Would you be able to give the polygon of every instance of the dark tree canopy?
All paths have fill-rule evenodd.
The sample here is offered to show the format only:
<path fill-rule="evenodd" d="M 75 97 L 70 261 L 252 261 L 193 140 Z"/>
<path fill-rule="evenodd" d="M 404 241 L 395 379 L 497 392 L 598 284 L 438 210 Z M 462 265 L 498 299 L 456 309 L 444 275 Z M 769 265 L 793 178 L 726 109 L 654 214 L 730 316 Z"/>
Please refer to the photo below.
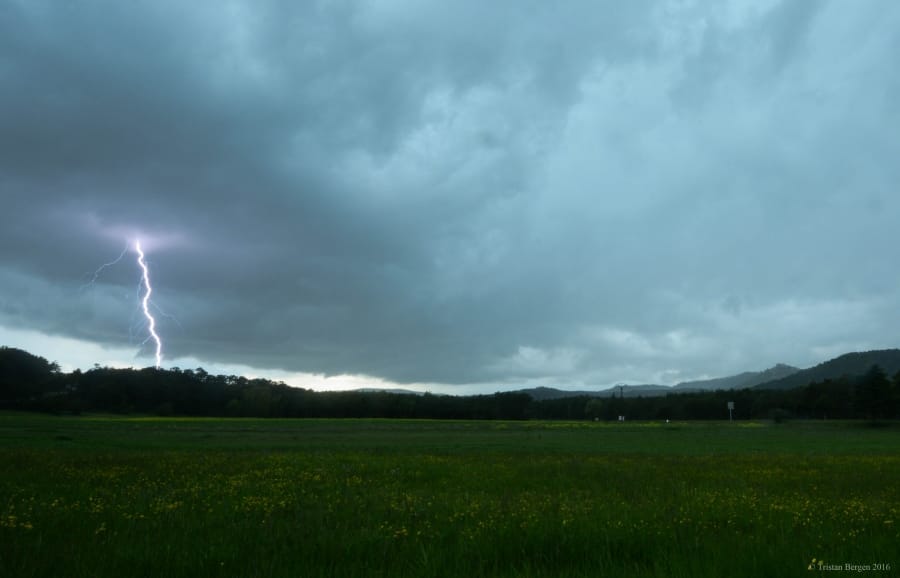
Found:
<path fill-rule="evenodd" d="M 0 346 L 0 401 L 8 401 L 32 397 L 53 389 L 53 381 L 59 370 L 59 366 L 55 363 L 48 362 L 45 358 L 37 356 L 22 350 L 4 346 Z"/>

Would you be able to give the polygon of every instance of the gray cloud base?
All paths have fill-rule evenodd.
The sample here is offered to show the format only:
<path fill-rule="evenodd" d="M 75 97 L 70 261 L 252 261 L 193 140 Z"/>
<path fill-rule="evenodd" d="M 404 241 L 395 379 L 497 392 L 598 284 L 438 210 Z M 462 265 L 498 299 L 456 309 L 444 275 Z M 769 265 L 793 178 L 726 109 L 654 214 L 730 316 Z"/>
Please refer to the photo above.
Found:
<path fill-rule="evenodd" d="M 505 3 L 277 3 L 57 3 L 7 2 L 0 22 L 0 323 L 117 346 L 130 337 L 136 272 L 129 260 L 105 272 L 93 290 L 80 287 L 99 264 L 114 258 L 133 236 L 146 237 L 160 306 L 181 321 L 162 320 L 167 355 L 293 371 L 366 374 L 398 382 L 603 384 L 618 380 L 661 381 L 760 368 L 779 360 L 803 365 L 847 349 L 895 345 L 898 275 L 892 264 L 898 237 L 900 163 L 900 76 L 895 73 L 900 11 L 892 2 L 571 3 L 565 8 Z"/>

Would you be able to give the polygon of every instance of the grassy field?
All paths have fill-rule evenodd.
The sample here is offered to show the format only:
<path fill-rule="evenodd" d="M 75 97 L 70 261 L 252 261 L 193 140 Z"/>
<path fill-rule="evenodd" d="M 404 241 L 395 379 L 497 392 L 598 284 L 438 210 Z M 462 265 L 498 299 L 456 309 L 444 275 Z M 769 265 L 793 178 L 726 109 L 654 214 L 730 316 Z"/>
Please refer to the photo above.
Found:
<path fill-rule="evenodd" d="M 809 576 L 808 565 L 857 573 L 843 564 L 871 565 L 864 575 L 897 575 L 900 557 L 900 428 L 834 422 L 738 423 L 451 422 L 447 421 L 192 419 L 43 416 L 0 413 L 0 576 L 185 576 L 440 576 Z"/>

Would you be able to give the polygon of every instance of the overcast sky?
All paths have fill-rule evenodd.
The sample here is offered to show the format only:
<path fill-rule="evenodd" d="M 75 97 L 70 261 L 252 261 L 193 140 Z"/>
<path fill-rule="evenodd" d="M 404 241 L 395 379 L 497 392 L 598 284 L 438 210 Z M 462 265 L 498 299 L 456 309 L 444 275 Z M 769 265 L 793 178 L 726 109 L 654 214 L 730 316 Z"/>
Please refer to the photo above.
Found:
<path fill-rule="evenodd" d="M 322 0 L 317 2 L 197 1 L 68 2 L 0 0 L 0 343 L 27 349 L 70 368 L 100 364 L 146 366 L 154 363 L 139 305 L 139 272 L 132 244 L 140 238 L 151 270 L 165 365 L 269 376 L 307 387 L 399 386 L 463 393 L 541 385 L 594 389 L 618 383 L 668 383 L 767 368 L 778 361 L 806 367 L 844 352 L 897 346 L 900 327 L 900 72 L 900 2 L 885 1 L 529 1 Z M 128 249 L 119 263 L 92 274 Z"/>

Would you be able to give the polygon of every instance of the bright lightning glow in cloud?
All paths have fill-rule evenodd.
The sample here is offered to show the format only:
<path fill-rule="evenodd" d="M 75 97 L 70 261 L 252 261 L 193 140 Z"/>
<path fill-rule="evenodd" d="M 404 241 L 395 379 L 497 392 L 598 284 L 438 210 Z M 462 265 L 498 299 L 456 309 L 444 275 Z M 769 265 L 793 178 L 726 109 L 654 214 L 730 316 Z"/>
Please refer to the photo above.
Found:
<path fill-rule="evenodd" d="M 152 288 L 149 277 L 149 270 L 145 260 L 145 256 L 141 248 L 140 241 L 135 241 L 135 249 L 138 254 L 138 263 L 142 270 L 142 283 L 147 288 L 141 302 L 143 312 L 148 321 L 148 329 L 150 336 L 154 341 L 156 346 L 155 352 L 156 368 L 160 368 L 162 357 L 162 345 L 161 340 L 155 329 L 156 321 L 150 311 L 149 305 L 152 292 Z"/>

